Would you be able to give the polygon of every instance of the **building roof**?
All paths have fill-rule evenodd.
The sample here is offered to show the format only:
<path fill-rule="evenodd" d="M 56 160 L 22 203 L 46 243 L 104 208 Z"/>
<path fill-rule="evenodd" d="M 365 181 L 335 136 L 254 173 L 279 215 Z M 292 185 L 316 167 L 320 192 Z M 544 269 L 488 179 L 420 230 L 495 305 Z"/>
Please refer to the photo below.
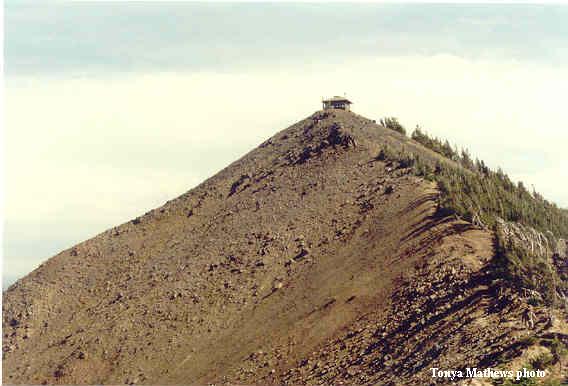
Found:
<path fill-rule="evenodd" d="M 323 102 L 344 102 L 350 104 L 352 104 L 351 100 L 350 102 L 346 97 L 337 96 L 333 96 L 335 97 L 328 98 L 323 100 Z"/>

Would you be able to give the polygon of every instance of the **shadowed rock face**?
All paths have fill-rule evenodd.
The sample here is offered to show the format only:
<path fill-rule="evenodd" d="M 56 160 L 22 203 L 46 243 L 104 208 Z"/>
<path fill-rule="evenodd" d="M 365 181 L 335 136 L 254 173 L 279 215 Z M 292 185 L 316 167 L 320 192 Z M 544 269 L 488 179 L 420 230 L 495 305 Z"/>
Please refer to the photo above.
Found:
<path fill-rule="evenodd" d="M 464 365 L 492 365 L 501 355 L 515 355 L 519 341 L 518 312 L 511 303 L 500 301 L 486 266 L 493 255 L 492 235 L 465 222 L 434 216 L 438 191 L 433 184 L 376 158 L 382 145 L 408 149 L 426 158 L 439 157 L 411 140 L 353 113 L 336 111 L 318 112 L 281 132 L 194 189 L 156 209 L 56 255 L 3 293 L 3 381 L 7 383 L 109 383 L 186 384 L 215 382 L 313 384 L 426 384 L 431 381 L 429 367 L 458 368 Z"/>

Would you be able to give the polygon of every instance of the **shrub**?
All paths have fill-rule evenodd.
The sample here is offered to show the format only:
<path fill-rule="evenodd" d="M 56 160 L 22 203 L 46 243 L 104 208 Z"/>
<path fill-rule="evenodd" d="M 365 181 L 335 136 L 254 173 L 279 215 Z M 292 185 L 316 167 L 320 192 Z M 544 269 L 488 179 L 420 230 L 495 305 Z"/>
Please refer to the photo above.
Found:
<path fill-rule="evenodd" d="M 554 304 L 557 285 L 564 291 L 568 291 L 568 283 L 562 279 L 548 262 L 546 256 L 536 256 L 518 245 L 506 242 L 503 236 L 499 234 L 497 227 L 498 219 L 502 219 L 508 222 L 516 222 L 543 232 L 553 243 L 557 237 L 568 238 L 568 211 L 549 202 L 536 192 L 530 193 L 522 183 L 515 184 L 500 168 L 492 170 L 481 160 L 474 161 L 467 150 L 457 151 L 449 143 L 429 136 L 417 127 L 412 134 L 413 139 L 443 156 L 454 161 L 455 164 L 424 159 L 403 150 L 396 152 L 384 146 L 376 158 L 382 161 L 397 162 L 399 167 L 411 168 L 414 174 L 437 182 L 441 194 L 438 202 L 437 215 L 444 216 L 454 215 L 467 221 L 494 229 L 496 252 L 493 269 L 497 277 L 505 279 L 511 287 L 517 289 L 526 288 L 538 290 L 546 304 Z M 386 126 L 393 126 L 396 120 L 386 118 L 380 122 Z M 533 302 L 541 302 L 536 297 Z"/>
<path fill-rule="evenodd" d="M 549 379 L 544 381 L 543 380 L 542 386 L 559 386 L 566 385 L 566 383 L 562 383 L 562 381 L 558 379 Z"/>
<path fill-rule="evenodd" d="M 540 370 L 544 370 L 551 366 L 554 362 L 554 360 L 553 355 L 552 355 L 548 353 L 542 353 L 536 357 L 532 359 L 531 359 L 530 363 L 533 368 Z"/>
<path fill-rule="evenodd" d="M 385 117 L 380 120 L 380 124 L 385 127 L 392 130 L 396 131 L 404 135 L 406 135 L 406 130 L 403 126 L 403 125 L 398 122 L 397 118 L 393 117 Z"/>
<path fill-rule="evenodd" d="M 555 236 L 568 238 L 568 210 L 559 208 L 554 204 L 549 202 L 536 192 L 530 193 L 522 183 L 514 184 L 499 167 L 496 172 L 487 167 L 483 161 L 477 160 L 473 161 L 467 150 L 462 150 L 461 154 L 452 148 L 447 141 L 443 142 L 439 139 L 430 137 L 417 127 L 411 137 L 425 146 L 458 164 L 453 166 L 447 163 L 425 164 L 418 165 L 417 174 L 422 176 L 427 169 L 435 168 L 435 179 L 439 184 L 444 196 L 442 204 L 446 208 L 464 218 L 478 216 L 486 225 L 492 226 L 498 216 L 506 221 L 517 222 L 543 232 L 551 231 Z"/>
<path fill-rule="evenodd" d="M 563 358 L 568 355 L 568 347 L 557 337 L 555 337 L 552 341 L 550 347 L 551 353 L 553 357 L 555 362 L 563 361 L 562 360 Z"/>

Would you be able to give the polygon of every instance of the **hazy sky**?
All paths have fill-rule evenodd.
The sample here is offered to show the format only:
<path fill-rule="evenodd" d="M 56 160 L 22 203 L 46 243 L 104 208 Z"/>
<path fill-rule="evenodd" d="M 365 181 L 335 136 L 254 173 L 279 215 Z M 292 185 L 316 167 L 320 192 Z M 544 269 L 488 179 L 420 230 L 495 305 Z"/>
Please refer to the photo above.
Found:
<path fill-rule="evenodd" d="M 123 223 L 183 193 L 262 142 L 266 138 L 320 108 L 320 97 L 346 93 L 355 103 L 352 110 L 373 119 L 396 115 L 409 129 L 420 123 L 427 131 L 468 149 L 494 167 L 501 166 L 516 180 L 521 179 L 561 206 L 568 207 L 568 182 L 566 97 L 568 90 L 568 6 L 483 5 L 257 4 L 119 3 L 7 2 L 5 12 L 6 204 L 4 246 L 4 278 L 7 285 L 54 254 L 115 225 Z"/>

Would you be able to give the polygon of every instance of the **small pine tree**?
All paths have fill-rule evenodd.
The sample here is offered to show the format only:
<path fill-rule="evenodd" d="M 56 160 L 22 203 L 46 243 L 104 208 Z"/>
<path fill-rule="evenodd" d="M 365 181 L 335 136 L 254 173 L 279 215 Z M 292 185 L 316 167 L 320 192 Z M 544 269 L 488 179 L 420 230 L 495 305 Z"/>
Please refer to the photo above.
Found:
<path fill-rule="evenodd" d="M 392 130 L 396 131 L 404 135 L 406 135 L 406 130 L 403 126 L 403 125 L 399 123 L 397 118 L 393 117 L 385 117 L 380 120 L 380 124 L 385 127 Z"/>

